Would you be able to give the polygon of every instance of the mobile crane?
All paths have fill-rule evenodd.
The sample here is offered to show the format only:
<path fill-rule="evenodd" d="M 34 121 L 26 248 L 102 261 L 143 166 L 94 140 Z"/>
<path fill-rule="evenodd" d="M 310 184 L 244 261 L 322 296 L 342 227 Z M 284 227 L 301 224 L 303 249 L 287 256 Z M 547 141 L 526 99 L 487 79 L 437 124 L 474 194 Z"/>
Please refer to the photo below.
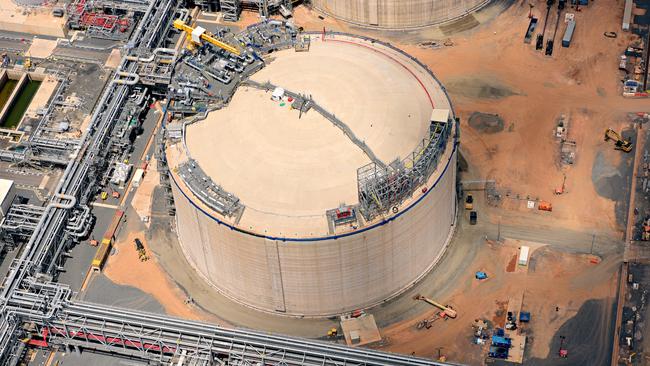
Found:
<path fill-rule="evenodd" d="M 620 150 L 626 152 L 630 152 L 632 149 L 632 143 L 629 141 L 622 138 L 617 132 L 610 128 L 605 131 L 604 139 L 605 141 L 614 140 L 615 142 L 615 149 Z"/>
<path fill-rule="evenodd" d="M 448 305 L 446 306 L 439 303 L 431 299 L 426 297 L 419 294 L 413 297 L 414 300 L 420 300 L 425 302 L 441 310 L 441 315 L 443 314 L 448 317 L 453 319 L 457 317 L 457 312 L 449 306 Z"/>
<path fill-rule="evenodd" d="M 223 49 L 238 56 L 242 53 L 236 48 L 219 40 L 211 33 L 207 31 L 203 28 L 199 26 L 195 27 L 188 25 L 183 21 L 179 19 L 177 19 L 172 23 L 175 28 L 185 32 L 188 40 L 191 44 L 196 45 L 200 45 L 204 41 Z"/>

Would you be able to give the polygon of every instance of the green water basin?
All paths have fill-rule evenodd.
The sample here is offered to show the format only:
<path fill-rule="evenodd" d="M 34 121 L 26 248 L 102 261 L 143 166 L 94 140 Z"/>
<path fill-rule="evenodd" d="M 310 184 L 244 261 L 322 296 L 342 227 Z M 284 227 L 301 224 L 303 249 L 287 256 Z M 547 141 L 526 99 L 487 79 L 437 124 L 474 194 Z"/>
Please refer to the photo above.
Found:
<path fill-rule="evenodd" d="M 0 90 L 0 110 L 2 110 L 9 99 L 18 82 L 18 80 L 11 79 L 7 79 L 6 81 Z"/>
<path fill-rule="evenodd" d="M 32 80 L 30 79 L 25 84 L 21 91 L 17 96 L 7 112 L 5 119 L 0 123 L 0 127 L 13 129 L 18 125 L 33 98 L 41 84 L 41 81 Z"/>

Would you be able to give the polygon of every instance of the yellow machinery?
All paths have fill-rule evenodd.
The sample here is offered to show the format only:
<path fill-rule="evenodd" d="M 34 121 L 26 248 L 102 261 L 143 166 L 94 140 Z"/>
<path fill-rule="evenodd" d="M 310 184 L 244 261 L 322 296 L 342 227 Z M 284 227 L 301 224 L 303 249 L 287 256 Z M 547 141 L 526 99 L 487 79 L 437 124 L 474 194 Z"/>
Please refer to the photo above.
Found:
<path fill-rule="evenodd" d="M 472 194 L 467 194 L 467 196 L 465 202 L 465 209 L 468 210 L 473 210 L 473 204 L 474 200 Z"/>
<path fill-rule="evenodd" d="M 96 253 L 94 258 L 93 258 L 91 267 L 93 271 L 99 272 L 103 267 L 105 263 L 112 248 L 112 239 L 104 238 L 101 243 Z"/>
<path fill-rule="evenodd" d="M 142 241 L 137 238 L 134 241 L 135 246 L 138 254 L 139 260 L 143 262 L 148 260 L 150 258 L 146 255 L 146 251 Z"/>
<path fill-rule="evenodd" d="M 445 306 L 435 301 L 424 296 L 417 294 L 419 295 L 413 296 L 414 300 L 420 300 L 425 302 L 441 310 L 444 315 L 452 319 L 457 317 L 457 312 L 449 306 Z"/>
<path fill-rule="evenodd" d="M 613 129 L 609 128 L 605 131 L 604 141 L 613 140 L 615 141 L 615 149 L 620 150 L 626 152 L 630 152 L 632 149 L 632 143 L 629 141 L 622 138 L 621 135 L 616 132 Z"/>
<path fill-rule="evenodd" d="M 188 25 L 179 18 L 172 23 L 175 28 L 185 32 L 187 36 L 188 41 L 192 44 L 201 44 L 202 40 L 221 48 L 229 52 L 239 56 L 240 52 L 238 49 L 219 40 L 212 34 L 201 27 L 197 27 L 195 28 Z"/>

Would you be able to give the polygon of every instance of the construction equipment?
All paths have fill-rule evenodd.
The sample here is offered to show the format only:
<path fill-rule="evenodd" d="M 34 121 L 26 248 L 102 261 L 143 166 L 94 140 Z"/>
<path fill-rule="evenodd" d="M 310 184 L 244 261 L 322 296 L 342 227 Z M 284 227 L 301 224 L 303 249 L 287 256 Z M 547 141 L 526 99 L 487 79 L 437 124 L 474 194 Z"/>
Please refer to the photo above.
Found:
<path fill-rule="evenodd" d="M 615 149 L 620 150 L 626 152 L 630 152 L 632 149 L 632 144 L 630 141 L 623 139 L 621 135 L 609 127 L 605 132 L 604 141 L 615 140 Z"/>
<path fill-rule="evenodd" d="M 465 209 L 468 210 L 473 210 L 473 195 L 471 194 L 467 194 L 465 202 Z"/>
<path fill-rule="evenodd" d="M 543 201 L 539 201 L 538 206 L 538 210 L 543 211 L 547 211 L 551 212 L 552 210 L 552 204 L 549 202 Z"/>
<path fill-rule="evenodd" d="M 25 70 L 29 70 L 30 69 L 32 65 L 30 53 L 28 52 L 26 52 L 24 56 L 24 60 L 23 65 Z"/>
<path fill-rule="evenodd" d="M 563 181 L 560 187 L 555 189 L 555 194 L 557 195 L 561 195 L 565 193 L 566 179 L 566 174 L 564 174 L 563 179 Z"/>
<path fill-rule="evenodd" d="M 146 255 L 146 251 L 143 244 L 140 239 L 136 238 L 135 239 L 134 241 L 139 258 L 141 262 L 147 261 L 150 258 Z"/>
<path fill-rule="evenodd" d="M 476 225 L 477 223 L 477 212 L 475 211 L 470 211 L 469 220 L 470 225 Z"/>
<path fill-rule="evenodd" d="M 102 240 L 101 244 L 98 248 L 94 258 L 93 259 L 91 264 L 91 268 L 93 271 L 100 272 L 102 269 L 109 255 L 112 248 L 112 240 L 106 238 Z"/>
<path fill-rule="evenodd" d="M 431 318 L 425 319 L 417 323 L 416 327 L 418 330 L 425 329 L 430 329 L 435 321 L 439 320 L 441 318 L 437 313 L 435 316 Z"/>
<path fill-rule="evenodd" d="M 207 42 L 218 47 L 238 56 L 242 53 L 238 49 L 219 40 L 211 33 L 207 31 L 203 28 L 199 26 L 195 28 L 188 25 L 183 21 L 179 19 L 177 19 L 172 23 L 175 28 L 185 32 L 187 36 L 187 40 L 194 45 L 201 45 L 203 40 Z"/>
<path fill-rule="evenodd" d="M 101 200 L 106 200 L 108 197 L 108 193 L 106 191 L 102 191 L 100 196 Z"/>
<path fill-rule="evenodd" d="M 332 329 L 328 330 L 327 335 L 329 338 L 336 338 L 338 334 L 338 332 L 337 328 L 330 328 Z"/>
<path fill-rule="evenodd" d="M 418 294 L 413 297 L 414 300 L 420 300 L 425 302 L 441 310 L 440 316 L 444 315 L 446 317 L 452 318 L 452 319 L 457 317 L 457 312 L 448 305 L 446 306 L 439 303 L 433 300 L 419 294 Z"/>

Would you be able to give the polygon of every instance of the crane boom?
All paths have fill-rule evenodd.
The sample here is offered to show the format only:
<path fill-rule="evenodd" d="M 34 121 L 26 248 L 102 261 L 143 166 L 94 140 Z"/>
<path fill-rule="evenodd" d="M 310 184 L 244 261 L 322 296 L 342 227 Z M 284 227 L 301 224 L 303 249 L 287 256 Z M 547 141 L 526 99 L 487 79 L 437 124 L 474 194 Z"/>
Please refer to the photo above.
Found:
<path fill-rule="evenodd" d="M 420 300 L 425 302 L 441 310 L 447 316 L 452 319 L 457 317 L 457 312 L 449 306 L 446 306 L 439 303 L 427 297 L 418 294 L 413 297 L 416 300 Z"/>
<path fill-rule="evenodd" d="M 200 27 L 195 28 L 188 25 L 179 18 L 172 23 L 175 28 L 185 32 L 190 40 L 195 43 L 200 43 L 199 39 L 207 42 L 225 50 L 238 56 L 242 53 L 236 48 L 219 40 L 210 33 L 204 29 Z"/>

